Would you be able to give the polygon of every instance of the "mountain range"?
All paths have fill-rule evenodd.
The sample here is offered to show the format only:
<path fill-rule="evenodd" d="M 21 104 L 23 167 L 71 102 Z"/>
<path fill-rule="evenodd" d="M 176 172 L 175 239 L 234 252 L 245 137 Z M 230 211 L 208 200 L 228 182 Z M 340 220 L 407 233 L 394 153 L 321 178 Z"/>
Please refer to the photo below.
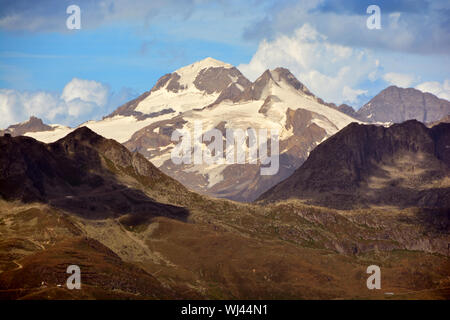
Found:
<path fill-rule="evenodd" d="M 395 292 L 396 297 L 407 299 L 427 298 L 448 300 L 450 279 L 448 252 L 449 211 L 426 208 L 373 208 L 343 211 L 308 205 L 296 199 L 265 203 L 247 204 L 204 196 L 192 192 L 162 172 L 137 152 L 132 152 L 116 141 L 102 137 L 86 127 L 80 127 L 57 141 L 46 144 L 29 137 L 6 135 L 0 138 L 0 267 L 0 299 L 338 299 L 384 299 L 384 292 Z M 393 143 L 385 149 L 399 150 L 420 151 L 417 156 L 432 160 L 430 169 L 440 169 L 439 159 L 447 160 L 448 125 L 441 124 L 430 129 L 411 121 L 390 130 L 380 127 L 351 124 L 328 140 L 337 139 L 342 150 L 338 163 L 343 163 L 350 152 L 346 144 L 353 139 L 345 133 L 352 130 L 366 131 L 368 141 L 377 140 L 380 134 Z M 383 291 L 366 289 L 366 266 L 374 263 L 381 264 L 383 272 Z M 81 290 L 70 290 L 65 287 L 67 265 L 80 266 L 82 283 Z M 313 151 L 309 159 L 317 157 L 330 147 L 325 141 Z M 419 129 L 417 138 L 402 138 Z M 386 151 L 381 151 L 380 158 L 386 161 Z M 362 161 L 361 169 L 373 168 Z M 366 161 L 373 160 L 373 154 L 369 152 Z M 433 146 L 436 152 L 433 160 Z"/>
<path fill-rule="evenodd" d="M 253 201 L 266 191 L 291 175 L 305 161 L 316 146 L 352 122 L 366 123 L 375 122 L 379 123 L 400 122 L 410 119 L 429 122 L 436 121 L 450 113 L 450 102 L 417 90 L 391 87 L 384 90 L 358 111 L 347 105 L 336 106 L 332 103 L 327 103 L 309 91 L 307 87 L 295 78 L 289 70 L 282 68 L 266 71 L 252 83 L 238 69 L 229 64 L 211 58 L 207 58 L 161 77 L 152 89 L 120 107 L 100 121 L 89 121 L 80 125 L 88 127 L 100 134 L 124 144 L 130 151 L 138 151 L 166 174 L 175 178 L 191 190 L 207 195 L 241 201 Z M 271 176 L 260 176 L 261 163 L 227 164 L 192 164 L 174 165 L 170 158 L 174 145 L 170 138 L 175 129 L 193 130 L 195 121 L 202 121 L 204 132 L 214 128 L 221 130 L 224 135 L 227 128 L 238 129 L 277 129 L 279 133 L 280 164 L 278 174 Z M 74 129 L 58 125 L 46 125 L 34 117 L 27 122 L 12 126 L 0 133 L 8 132 L 14 135 L 27 135 L 44 142 L 52 142 L 63 137 Z"/>
<path fill-rule="evenodd" d="M 285 68 L 268 70 L 252 83 L 233 66 L 208 58 L 161 77 L 153 88 L 98 121 L 89 121 L 76 128 L 45 124 L 35 116 L 0 133 L 0 299 L 386 299 L 385 291 L 401 299 L 450 299 L 450 263 L 448 250 L 450 223 L 450 126 L 445 101 L 409 89 L 389 88 L 395 95 L 384 92 L 374 98 L 371 105 L 356 111 L 351 106 L 324 102 L 312 93 Z M 225 135 L 228 128 L 278 129 L 280 139 L 280 169 L 276 176 L 261 176 L 261 162 L 237 164 L 173 164 L 170 158 L 174 145 L 171 136 L 175 129 L 192 130 L 199 119 L 205 131 L 215 128 Z M 378 264 L 382 269 L 382 290 L 368 290 L 366 267 Z M 79 265 L 81 272 L 82 290 L 70 290 L 65 287 L 68 265 Z M 393 109 L 401 99 L 400 118 L 381 118 L 390 103 Z M 415 115 L 424 123 L 414 120 L 391 124 Z"/>

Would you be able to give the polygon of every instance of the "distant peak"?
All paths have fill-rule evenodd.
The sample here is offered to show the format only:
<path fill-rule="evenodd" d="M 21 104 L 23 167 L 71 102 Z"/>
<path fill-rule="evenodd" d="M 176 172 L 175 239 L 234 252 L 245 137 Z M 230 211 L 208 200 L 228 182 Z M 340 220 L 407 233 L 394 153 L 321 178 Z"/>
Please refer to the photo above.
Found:
<path fill-rule="evenodd" d="M 39 118 L 34 116 L 30 116 L 29 120 L 27 121 L 30 123 L 36 123 L 43 124 L 43 123 L 42 119 Z"/>
<path fill-rule="evenodd" d="M 306 94 L 309 95 L 313 95 L 307 87 L 301 82 L 291 73 L 289 69 L 282 67 L 278 67 L 272 70 L 268 70 L 264 73 L 269 72 L 270 74 L 272 79 L 273 79 L 277 82 L 284 81 L 286 82 L 297 90 L 301 91 Z"/>
<path fill-rule="evenodd" d="M 29 116 L 31 117 L 27 120 L 20 123 L 19 124 L 19 125 L 23 125 L 37 123 L 43 124 L 43 122 L 40 118 L 33 116 Z"/>

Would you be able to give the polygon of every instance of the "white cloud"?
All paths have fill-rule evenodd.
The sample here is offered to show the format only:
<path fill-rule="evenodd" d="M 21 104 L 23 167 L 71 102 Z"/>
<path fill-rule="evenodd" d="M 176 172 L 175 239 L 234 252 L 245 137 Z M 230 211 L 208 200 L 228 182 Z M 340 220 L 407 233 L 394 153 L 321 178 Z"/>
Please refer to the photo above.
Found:
<path fill-rule="evenodd" d="M 0 114 L 2 115 L 0 118 L 0 127 L 4 127 L 12 123 L 17 122 L 18 117 L 16 115 L 14 106 L 17 104 L 17 97 L 14 90 L 6 89 L 0 89 Z"/>
<path fill-rule="evenodd" d="M 263 18 L 249 26 L 244 35 L 249 39 L 260 39 L 275 36 L 279 33 L 289 33 L 306 23 L 315 26 L 319 32 L 326 35 L 336 43 L 353 47 L 379 49 L 388 51 L 405 52 L 423 54 L 434 54 L 441 53 L 447 56 L 450 46 L 448 28 L 448 0 L 418 1 L 389 1 L 394 2 L 387 11 L 386 4 L 380 4 L 382 17 L 381 21 L 382 31 L 374 32 L 366 27 L 366 21 L 369 16 L 365 10 L 368 5 L 364 6 L 361 0 L 331 1 L 320 0 L 304 0 L 300 1 L 285 1 L 280 5 L 269 6 L 266 14 Z"/>
<path fill-rule="evenodd" d="M 9 125 L 23 120 L 32 115 L 39 117 L 44 117 L 51 120 L 63 111 L 60 105 L 60 100 L 56 96 L 46 92 L 22 92 L 10 89 L 0 89 L 0 109 L 2 116 L 0 119 L 0 127 L 5 127 Z"/>
<path fill-rule="evenodd" d="M 96 81 L 74 78 L 65 86 L 61 94 L 43 91 L 21 91 L 10 89 L 0 89 L 0 128 L 5 128 L 10 125 L 27 120 L 31 116 L 35 116 L 41 118 L 48 123 L 56 123 L 73 126 L 85 121 L 98 118 L 107 114 L 113 108 L 117 107 L 135 96 L 129 89 L 124 88 L 116 94 L 110 94 L 108 86 Z"/>
<path fill-rule="evenodd" d="M 338 103 L 347 102 L 355 102 L 360 95 L 368 92 L 359 88 L 363 81 L 375 81 L 380 67 L 379 61 L 372 57 L 367 51 L 355 49 L 345 46 L 334 44 L 328 41 L 326 37 L 306 23 L 300 28 L 296 30 L 293 36 L 280 35 L 272 41 L 263 40 L 260 44 L 258 49 L 252 58 L 249 64 L 242 64 L 237 67 L 249 78 L 253 80 L 267 69 L 273 69 L 277 67 L 286 67 L 315 94 L 326 101 Z"/>
<path fill-rule="evenodd" d="M 406 88 L 410 87 L 416 80 L 415 76 L 410 74 L 406 74 L 390 72 L 383 75 L 383 79 L 387 82 L 393 85 L 401 87 Z"/>
<path fill-rule="evenodd" d="M 64 87 L 61 97 L 66 103 L 77 98 L 85 102 L 92 102 L 100 106 L 104 106 L 107 102 L 109 90 L 107 86 L 93 80 L 86 80 L 74 78 Z"/>
<path fill-rule="evenodd" d="M 445 99 L 450 101 L 450 80 L 446 79 L 443 83 L 435 82 L 425 82 L 418 85 L 415 88 L 419 90 L 424 92 L 428 92 L 433 94 L 440 98 Z"/>
<path fill-rule="evenodd" d="M 350 87 L 346 86 L 343 89 L 343 94 L 344 100 L 349 102 L 353 102 L 357 101 L 358 97 L 358 96 L 367 94 L 368 92 L 367 90 L 355 89 L 351 89 Z"/>

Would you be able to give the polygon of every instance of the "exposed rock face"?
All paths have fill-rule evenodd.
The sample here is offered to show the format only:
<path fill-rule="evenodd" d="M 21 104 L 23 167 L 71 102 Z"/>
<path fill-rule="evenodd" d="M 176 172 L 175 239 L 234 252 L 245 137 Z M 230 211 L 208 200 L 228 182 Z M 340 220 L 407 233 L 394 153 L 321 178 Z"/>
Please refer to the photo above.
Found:
<path fill-rule="evenodd" d="M 244 88 L 250 85 L 250 81 L 242 75 L 240 71 L 234 67 L 232 68 L 228 68 L 220 67 L 216 68 L 212 67 L 213 68 L 202 69 L 193 82 L 196 88 L 209 94 L 216 92 L 222 92 L 226 89 L 233 83 L 235 87 L 239 88 L 238 85 Z"/>
<path fill-rule="evenodd" d="M 307 87 L 295 78 L 295 77 L 288 69 L 282 68 L 277 68 L 273 70 L 267 70 L 258 78 L 252 83 L 245 83 L 243 90 L 240 90 L 240 95 L 234 98 L 232 102 L 255 100 L 264 100 L 271 96 L 267 93 L 270 91 L 271 86 L 275 86 L 281 88 L 279 83 L 284 82 L 289 87 L 304 94 L 304 95 L 314 97 Z M 222 98 L 217 100 L 214 104 L 217 104 L 226 99 Z"/>
<path fill-rule="evenodd" d="M 51 131 L 55 129 L 54 128 L 48 125 L 44 124 L 42 120 L 36 117 L 32 116 L 31 116 L 29 120 L 25 122 L 14 125 L 9 126 L 8 128 L 4 130 L 0 130 L 0 136 L 2 136 L 7 133 L 8 133 L 13 136 L 18 136 L 23 135 L 28 132 L 29 132 Z"/>
<path fill-rule="evenodd" d="M 437 121 L 450 114 L 450 102 L 446 100 L 441 99 L 430 93 L 424 93 L 418 90 L 411 88 L 405 89 L 394 86 L 390 86 L 382 91 L 359 110 L 358 113 L 362 118 L 370 122 L 386 122 L 399 123 L 408 120 L 414 119 L 423 122 L 423 123 Z"/>
<path fill-rule="evenodd" d="M 144 211 L 158 215 L 170 214 L 178 212 L 182 216 L 187 214 L 181 209 L 160 204 L 149 198 L 145 193 L 148 188 L 155 188 L 161 192 L 180 194 L 187 193 L 186 189 L 177 182 L 161 172 L 140 154 L 130 152 L 122 145 L 113 140 L 108 140 L 96 134 L 85 126 L 76 130 L 64 138 L 52 144 L 45 144 L 28 137 L 0 137 L 0 196 L 6 200 L 20 200 L 24 202 L 31 202 L 36 201 L 48 203 L 57 207 L 74 211 L 88 217 L 99 217 L 99 215 L 115 216 L 127 213 L 138 213 Z"/>
<path fill-rule="evenodd" d="M 423 210 L 415 208 L 400 211 L 371 209 L 346 212 L 304 205 L 295 200 L 262 205 L 244 204 L 195 195 L 161 172 L 138 153 L 132 153 L 115 141 L 105 139 L 83 126 L 53 144 L 44 144 L 28 137 L 0 137 L 0 178 L 0 283 L 1 297 L 12 299 L 23 298 L 112 299 L 194 299 L 217 298 L 217 285 L 221 287 L 221 297 L 249 299 L 256 298 L 355 298 L 367 296 L 365 273 L 368 256 L 384 263 L 383 275 L 385 283 L 392 283 L 409 293 L 413 290 L 432 292 L 448 286 L 449 275 L 448 242 L 449 210 Z M 405 149 L 432 151 L 431 140 L 435 141 L 435 156 L 444 161 L 448 160 L 448 128 L 440 125 L 424 131 L 432 133 L 430 137 L 402 139 L 396 144 Z M 303 109 L 287 110 L 287 125 L 292 132 L 308 136 L 307 127 L 313 127 L 312 132 L 322 133 L 311 120 L 325 120 Z M 66 290 L 58 287 L 67 280 L 67 266 L 73 264 L 82 266 L 82 290 Z M 386 135 L 387 142 L 402 135 L 407 128 L 399 128 Z M 181 208 L 177 199 L 186 194 L 191 196 Z M 162 195 L 168 197 L 164 203 L 155 201 Z M 261 281 L 241 281 L 259 276 Z M 192 286 L 193 278 L 203 286 Z M 246 173 L 249 167 L 236 167 Z M 368 160 L 361 159 L 361 167 Z"/>
<path fill-rule="evenodd" d="M 342 104 L 338 106 L 336 106 L 334 105 L 333 107 L 342 112 L 356 119 L 358 119 L 364 121 L 363 117 L 360 116 L 357 111 L 354 110 L 354 108 L 346 104 Z"/>
<path fill-rule="evenodd" d="M 260 200 L 276 200 L 294 198 L 325 206 L 346 209 L 370 206 L 384 206 L 450 208 L 450 124 L 440 124 L 430 129 L 421 123 L 411 120 L 388 128 L 372 125 L 351 124 L 318 146 L 311 154 L 307 161 L 287 179 L 262 195 Z"/>

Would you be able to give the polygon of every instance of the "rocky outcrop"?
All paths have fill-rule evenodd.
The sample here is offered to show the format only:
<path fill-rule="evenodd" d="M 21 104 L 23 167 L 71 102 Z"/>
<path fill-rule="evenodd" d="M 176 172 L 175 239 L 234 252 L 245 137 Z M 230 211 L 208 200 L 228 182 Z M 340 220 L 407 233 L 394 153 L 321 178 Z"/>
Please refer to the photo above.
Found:
<path fill-rule="evenodd" d="M 450 208 L 450 144 L 450 124 L 440 124 L 430 129 L 414 120 L 388 127 L 383 126 L 351 124 L 318 146 L 311 154 L 307 161 L 290 177 L 262 195 L 260 200 L 275 200 L 293 198 L 303 199 L 308 202 L 325 206 L 346 209 L 371 206 L 384 206 Z"/>

